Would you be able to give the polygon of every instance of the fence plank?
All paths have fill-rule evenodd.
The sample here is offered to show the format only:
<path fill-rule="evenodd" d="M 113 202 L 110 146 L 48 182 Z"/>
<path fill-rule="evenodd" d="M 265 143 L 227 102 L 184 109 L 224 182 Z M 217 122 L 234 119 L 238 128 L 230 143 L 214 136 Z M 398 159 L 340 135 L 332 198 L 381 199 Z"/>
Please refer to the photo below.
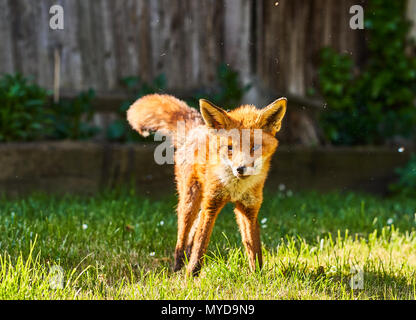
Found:
<path fill-rule="evenodd" d="M 2 50 L 0 50 L 0 71 L 9 73 L 15 71 L 14 60 L 14 54 L 12 30 L 10 6 L 9 1 L 0 1 L 0 38 L 1 42 Z"/>
<path fill-rule="evenodd" d="M 287 0 L 279 1 L 277 6 L 275 0 L 264 0 L 259 8 L 257 30 L 258 37 L 257 48 L 257 72 L 270 88 L 283 92 L 300 95 L 305 95 L 308 89 L 317 87 L 317 68 L 319 64 L 319 50 L 325 46 L 332 46 L 337 50 L 350 53 L 359 59 L 364 46 L 364 32 L 349 29 L 349 8 L 354 2 L 350 0 L 339 1 L 325 0 Z"/>
<path fill-rule="evenodd" d="M 169 90 L 184 91 L 214 85 L 217 66 L 224 61 L 240 72 L 244 81 L 248 81 L 254 76 L 272 90 L 290 94 L 305 95 L 309 89 L 317 86 L 318 53 L 321 47 L 329 45 L 341 51 L 350 53 L 359 62 L 365 49 L 363 32 L 349 30 L 349 7 L 357 2 L 366 4 L 365 0 L 282 0 L 278 1 L 272 0 L 121 0 L 117 1 L 109 0 L 41 0 L 2 0 L 0 4 L 0 40 L 4 49 L 0 53 L 0 73 L 20 71 L 26 75 L 33 75 L 40 84 L 51 89 L 53 85 L 53 53 L 56 48 L 60 48 L 62 64 L 61 87 L 63 91 L 75 92 L 92 88 L 104 95 L 121 93 L 120 78 L 137 75 L 149 82 L 158 74 L 166 73 Z M 62 4 L 65 14 L 65 30 L 54 31 L 49 28 L 49 7 L 55 3 Z"/>

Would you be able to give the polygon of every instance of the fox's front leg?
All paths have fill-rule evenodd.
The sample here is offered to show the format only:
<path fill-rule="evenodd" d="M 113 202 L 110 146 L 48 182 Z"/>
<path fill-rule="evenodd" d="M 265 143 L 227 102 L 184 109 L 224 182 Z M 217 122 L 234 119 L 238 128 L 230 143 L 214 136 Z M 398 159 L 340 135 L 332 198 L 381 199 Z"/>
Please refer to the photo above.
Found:
<path fill-rule="evenodd" d="M 261 204 L 260 202 L 255 205 L 247 206 L 242 203 L 236 203 L 235 213 L 237 222 L 239 226 L 242 238 L 243 243 L 246 249 L 247 253 L 249 259 L 250 267 L 252 271 L 256 270 L 257 262 L 260 269 L 262 266 L 262 257 L 260 235 L 260 229 L 258 221 L 258 214 Z"/>
<path fill-rule="evenodd" d="M 225 199 L 213 198 L 203 200 L 200 215 L 199 222 L 194 238 L 192 249 L 191 258 L 189 263 L 187 267 L 187 273 L 194 276 L 198 275 L 199 272 L 202 265 L 203 256 L 207 249 L 210 238 L 217 216 L 227 202 L 223 200 Z"/>

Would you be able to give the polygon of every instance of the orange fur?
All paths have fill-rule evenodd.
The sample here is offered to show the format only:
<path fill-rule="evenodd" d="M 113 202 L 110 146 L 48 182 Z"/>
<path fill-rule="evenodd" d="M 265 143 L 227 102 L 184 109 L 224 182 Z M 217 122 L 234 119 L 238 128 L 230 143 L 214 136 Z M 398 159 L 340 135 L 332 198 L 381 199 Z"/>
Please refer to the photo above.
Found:
<path fill-rule="evenodd" d="M 132 127 L 134 129 L 142 135 L 146 137 L 152 132 L 159 131 L 168 134 L 176 132 L 177 126 L 177 122 L 185 122 L 187 130 L 197 125 L 202 125 L 202 119 L 200 115 L 196 110 L 189 107 L 185 102 L 168 95 L 160 95 L 155 94 L 151 95 L 148 95 L 138 100 L 131 106 L 127 112 L 127 117 L 128 121 Z"/>
<path fill-rule="evenodd" d="M 201 114 L 190 108 L 183 102 L 167 95 L 150 95 L 139 100 L 128 110 L 128 119 L 134 129 L 141 133 L 158 130 L 175 134 L 176 121 L 186 121 L 186 139 L 174 139 L 177 150 L 175 154 L 175 174 L 179 198 L 178 209 L 178 235 L 175 253 L 175 263 L 174 270 L 180 270 L 184 264 L 185 254 L 189 260 L 187 272 L 194 275 L 199 272 L 204 254 L 205 254 L 216 218 L 227 202 L 234 202 L 236 218 L 249 259 L 250 267 L 254 270 L 258 264 L 261 268 L 262 260 L 258 215 L 262 202 L 263 187 L 269 170 L 271 158 L 279 145 L 275 135 L 280 129 L 286 110 L 286 99 L 279 99 L 261 111 L 249 104 L 228 113 L 205 100 L 200 100 Z M 262 130 L 261 143 L 261 153 L 248 160 L 248 154 L 243 150 L 230 150 L 229 137 L 224 138 L 223 132 L 211 130 L 237 130 L 240 134 L 244 128 L 252 132 L 257 129 Z M 201 144 L 208 149 L 210 141 L 217 141 L 219 150 L 229 150 L 217 157 L 210 158 L 206 161 L 198 161 L 207 155 L 198 149 Z M 244 173 L 251 166 L 256 174 L 247 175 Z M 255 141 L 250 139 L 250 148 L 255 147 Z M 234 156 L 229 156 L 230 151 Z"/>

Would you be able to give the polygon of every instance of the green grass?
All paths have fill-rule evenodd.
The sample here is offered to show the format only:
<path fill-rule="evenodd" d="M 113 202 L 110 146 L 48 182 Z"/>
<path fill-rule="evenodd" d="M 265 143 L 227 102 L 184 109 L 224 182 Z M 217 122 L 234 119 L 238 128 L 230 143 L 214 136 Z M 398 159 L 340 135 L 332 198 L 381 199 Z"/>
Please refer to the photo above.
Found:
<path fill-rule="evenodd" d="M 142 198 L 129 191 L 113 191 L 90 197 L 34 195 L 17 199 L 0 198 L 0 299 L 416 299 L 416 199 L 400 198 L 383 199 L 367 195 L 334 193 L 330 194 L 305 193 L 289 196 L 285 193 L 267 194 L 261 212 L 264 267 L 260 272 L 250 273 L 231 206 L 225 207 L 216 224 L 205 263 L 199 278 L 187 278 L 184 272 L 173 273 L 171 269 L 176 236 L 175 196 L 157 201 Z M 351 269 L 355 264 L 364 270 L 364 290 L 352 290 L 349 285 Z M 50 271 L 54 265 L 60 266 L 64 273 L 64 286 L 61 290 L 51 287 L 53 275 Z"/>

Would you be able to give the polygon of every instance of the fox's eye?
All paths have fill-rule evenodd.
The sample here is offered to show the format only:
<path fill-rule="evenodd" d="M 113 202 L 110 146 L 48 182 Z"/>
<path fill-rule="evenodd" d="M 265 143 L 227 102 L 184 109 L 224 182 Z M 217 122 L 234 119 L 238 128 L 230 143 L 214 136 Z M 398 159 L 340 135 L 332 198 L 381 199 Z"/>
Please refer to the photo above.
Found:
<path fill-rule="evenodd" d="M 262 145 L 254 145 L 251 150 L 253 152 L 257 151 L 261 146 Z"/>
<path fill-rule="evenodd" d="M 228 151 L 233 151 L 233 146 L 231 145 L 228 146 Z"/>

